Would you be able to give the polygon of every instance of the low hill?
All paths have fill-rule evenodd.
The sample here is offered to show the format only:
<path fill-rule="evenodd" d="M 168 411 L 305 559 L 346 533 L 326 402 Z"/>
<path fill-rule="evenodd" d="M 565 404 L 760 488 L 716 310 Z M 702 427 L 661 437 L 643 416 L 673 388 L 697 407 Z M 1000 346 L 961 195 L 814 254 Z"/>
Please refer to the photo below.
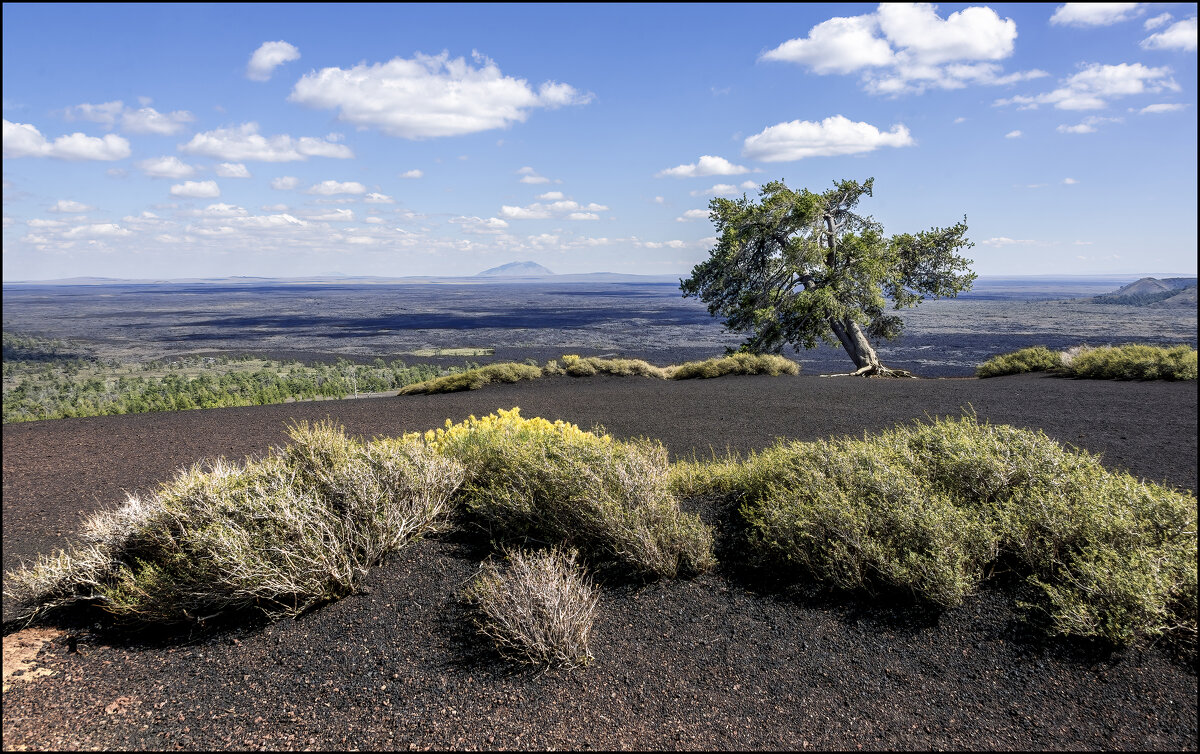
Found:
<path fill-rule="evenodd" d="M 512 262 L 485 270 L 477 274 L 476 277 L 536 277 L 549 276 L 554 274 L 550 269 L 531 261 Z"/>
<path fill-rule="evenodd" d="M 1099 303 L 1141 306 L 1154 306 L 1158 308 L 1168 308 L 1192 306 L 1196 305 L 1197 278 L 1193 277 L 1156 278 L 1146 277 L 1129 284 L 1111 293 L 1094 297 L 1092 301 Z"/>

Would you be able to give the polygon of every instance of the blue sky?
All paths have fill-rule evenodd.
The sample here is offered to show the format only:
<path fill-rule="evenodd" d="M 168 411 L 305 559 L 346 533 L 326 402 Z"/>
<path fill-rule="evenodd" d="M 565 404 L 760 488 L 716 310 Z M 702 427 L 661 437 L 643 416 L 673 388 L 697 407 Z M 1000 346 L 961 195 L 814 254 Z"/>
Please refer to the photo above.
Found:
<path fill-rule="evenodd" d="M 714 244 L 706 204 L 715 195 L 752 195 L 770 179 L 820 191 L 837 179 L 875 177 L 875 196 L 862 206 L 893 234 L 968 221 L 976 272 L 985 275 L 1195 273 L 1197 249 L 1197 37 L 1195 4 L 588 5 L 21 5 L 3 5 L 4 281 L 82 276 L 137 277 L 471 274 L 513 260 L 534 260 L 559 273 L 600 271 L 684 275 Z"/>

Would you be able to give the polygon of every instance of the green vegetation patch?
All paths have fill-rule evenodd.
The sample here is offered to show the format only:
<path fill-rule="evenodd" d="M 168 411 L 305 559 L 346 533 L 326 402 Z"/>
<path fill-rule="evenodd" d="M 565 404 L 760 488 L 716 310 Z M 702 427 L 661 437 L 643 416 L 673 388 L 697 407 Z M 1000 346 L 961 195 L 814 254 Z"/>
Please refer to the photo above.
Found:
<path fill-rule="evenodd" d="M 780 444 L 742 460 L 731 458 L 680 464 L 672 473 L 672 488 L 681 494 L 718 494 L 737 502 L 751 549 L 761 561 L 792 568 L 797 576 L 842 588 L 901 590 L 940 606 L 961 604 L 994 565 L 1009 564 L 1022 574 L 1036 596 L 1026 607 L 1053 633 L 1100 638 L 1122 645 L 1147 637 L 1171 636 L 1194 648 L 1196 631 L 1196 497 L 1105 469 L 1096 457 L 1061 445 L 1039 432 L 985 424 L 968 417 L 903 427 L 864 439 Z"/>
<path fill-rule="evenodd" d="M 435 357 L 471 357 L 490 356 L 494 354 L 494 348 L 464 347 L 459 348 L 428 348 L 407 352 L 412 355 L 424 358 Z"/>
<path fill-rule="evenodd" d="M 1062 365 L 1062 355 L 1043 346 L 1036 346 L 993 357 L 976 368 L 976 377 L 983 378 L 1017 374 L 1058 370 Z"/>
<path fill-rule="evenodd" d="M 542 370 L 535 366 L 507 362 L 484 366 L 406 386 L 399 391 L 399 395 L 429 394 L 453 392 L 477 389 L 486 385 L 496 383 L 513 383 L 523 380 L 537 379 L 542 376 Z"/>
<path fill-rule="evenodd" d="M 801 366 L 782 356 L 771 354 L 736 353 L 729 356 L 701 361 L 687 362 L 681 365 L 668 367 L 664 370 L 668 378 L 678 380 L 700 378 L 710 378 L 728 375 L 765 375 L 774 376 L 799 374 Z"/>
<path fill-rule="evenodd" d="M 1197 350 L 1187 345 L 1164 347 L 1136 344 L 1127 344 L 1119 346 L 1093 348 L 1081 346 L 1062 352 L 1051 351 L 1043 346 L 1037 346 L 994 357 L 977 368 L 976 375 L 981 378 L 1044 371 L 1085 379 L 1146 380 L 1197 380 Z"/>
<path fill-rule="evenodd" d="M 598 374 L 607 374 L 619 376 L 639 376 L 657 378 L 665 378 L 664 370 L 643 360 L 593 357 L 583 357 L 568 354 L 563 356 L 561 365 L 552 359 L 544 368 L 545 374 L 564 374 L 575 377 L 592 376 Z"/>
<path fill-rule="evenodd" d="M 299 425 L 290 428 L 291 445 L 264 460 L 235 465 L 223 461 L 185 471 L 147 498 L 132 497 L 120 508 L 94 514 L 85 523 L 81 542 L 6 575 L 6 592 L 20 604 L 22 617 L 33 619 L 82 604 L 97 606 L 122 624 L 186 624 L 249 611 L 273 617 L 299 614 L 311 606 L 355 592 L 368 568 L 415 538 L 437 526 L 463 477 L 462 467 L 414 438 L 357 443 L 331 424 Z"/>
<path fill-rule="evenodd" d="M 601 431 L 587 432 L 565 422 L 522 418 L 516 408 L 478 419 L 474 418 L 427 435 L 429 442 L 468 469 L 460 499 L 472 518 L 502 540 L 552 542 L 575 548 L 594 561 L 616 561 L 650 577 L 667 578 L 708 570 L 714 563 L 712 530 L 693 514 L 683 513 L 668 486 L 668 456 L 660 442 L 619 442 Z"/>

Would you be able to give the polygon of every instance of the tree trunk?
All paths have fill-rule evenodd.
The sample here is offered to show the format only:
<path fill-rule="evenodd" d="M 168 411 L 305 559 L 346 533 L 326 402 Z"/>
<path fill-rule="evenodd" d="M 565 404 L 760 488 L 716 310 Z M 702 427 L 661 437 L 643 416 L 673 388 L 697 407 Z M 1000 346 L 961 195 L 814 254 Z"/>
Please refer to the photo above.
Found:
<path fill-rule="evenodd" d="M 829 321 L 830 326 L 857 368 L 851 375 L 855 376 L 915 377 L 905 370 L 894 370 L 883 366 L 861 327 L 851 317 L 845 317 L 840 320 L 832 317 Z"/>

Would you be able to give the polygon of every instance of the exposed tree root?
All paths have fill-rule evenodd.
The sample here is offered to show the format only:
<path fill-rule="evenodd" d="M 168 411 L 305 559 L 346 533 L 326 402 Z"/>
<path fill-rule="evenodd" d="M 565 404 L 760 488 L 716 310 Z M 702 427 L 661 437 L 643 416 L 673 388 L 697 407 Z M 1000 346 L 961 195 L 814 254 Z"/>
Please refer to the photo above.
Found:
<path fill-rule="evenodd" d="M 856 376 L 865 377 L 890 378 L 919 379 L 917 375 L 905 370 L 888 368 L 881 365 L 877 366 L 869 365 L 850 373 L 843 373 L 827 375 L 819 375 L 822 377 L 852 377 Z"/>

